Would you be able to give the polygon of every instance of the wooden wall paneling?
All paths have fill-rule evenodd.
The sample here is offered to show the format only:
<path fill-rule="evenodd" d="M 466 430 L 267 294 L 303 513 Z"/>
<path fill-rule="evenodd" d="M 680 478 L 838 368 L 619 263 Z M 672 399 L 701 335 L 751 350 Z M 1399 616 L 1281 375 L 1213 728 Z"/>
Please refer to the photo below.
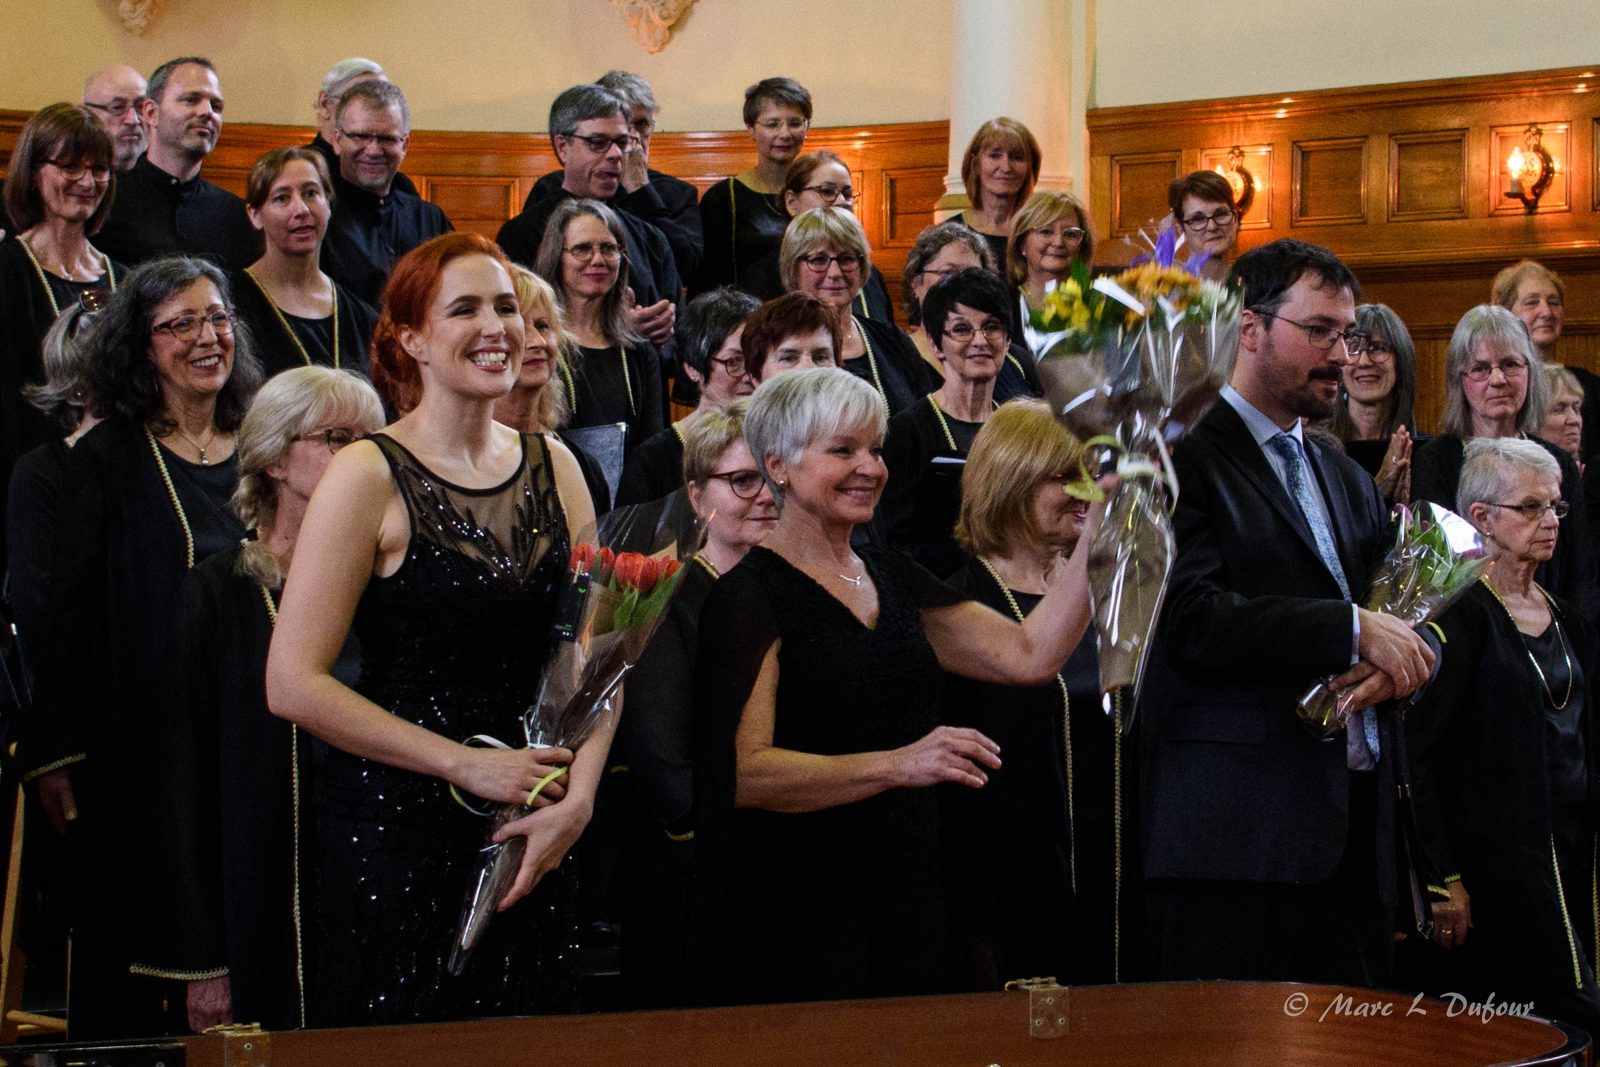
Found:
<path fill-rule="evenodd" d="M 1256 185 L 1254 198 L 1240 223 L 1241 230 L 1270 229 L 1272 224 L 1272 195 L 1277 185 L 1273 171 L 1273 146 L 1269 144 L 1238 145 L 1243 156 L 1243 166 L 1251 175 Z M 1203 149 L 1198 156 L 1198 169 L 1211 170 L 1226 164 L 1234 145 Z"/>
<path fill-rule="evenodd" d="M 1366 152 L 1368 138 L 1363 137 L 1295 141 L 1292 146 L 1293 156 L 1290 220 L 1292 226 L 1362 223 L 1366 221 L 1366 193 L 1367 189 Z"/>
<path fill-rule="evenodd" d="M 1386 180 L 1388 221 L 1396 222 L 1465 218 L 1467 209 L 1468 159 L 1468 131 L 1464 128 L 1390 134 Z"/>
<path fill-rule="evenodd" d="M 515 178 L 428 177 L 418 187 L 424 197 L 440 207 L 451 220 L 456 229 L 476 232 L 493 239 L 505 221 L 520 210 L 525 195 L 521 181 Z"/>
<path fill-rule="evenodd" d="M 1133 234 L 1152 219 L 1159 219 L 1168 214 L 1167 187 L 1182 173 L 1179 151 L 1117 155 L 1111 157 L 1111 182 L 1110 235 L 1115 237 Z"/>
<path fill-rule="evenodd" d="M 1494 215 L 1523 215 L 1529 213 L 1522 202 L 1506 194 L 1511 182 L 1505 165 L 1513 149 L 1522 146 L 1527 122 L 1512 126 L 1496 126 L 1489 128 L 1490 158 L 1489 172 L 1493 181 L 1488 190 L 1489 214 Z M 1569 211 L 1571 206 L 1568 173 L 1571 123 L 1567 121 L 1539 121 L 1542 146 L 1551 153 L 1557 168 L 1552 182 L 1539 201 L 1533 213 L 1544 214 Z"/>

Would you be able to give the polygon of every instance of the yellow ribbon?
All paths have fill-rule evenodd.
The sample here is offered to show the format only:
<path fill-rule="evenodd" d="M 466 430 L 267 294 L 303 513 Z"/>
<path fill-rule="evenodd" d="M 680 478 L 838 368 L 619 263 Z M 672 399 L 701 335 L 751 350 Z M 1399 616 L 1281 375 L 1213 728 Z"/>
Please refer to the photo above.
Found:
<path fill-rule="evenodd" d="M 523 803 L 524 806 L 533 807 L 538 796 L 549 783 L 567 774 L 568 768 L 563 766 L 554 769 L 540 779 Z M 454 783 L 450 783 L 447 787 L 453 800 L 462 808 L 474 814 L 487 817 L 496 813 L 494 808 L 482 809 L 467 801 Z M 472 735 L 464 743 L 470 745 L 476 742 L 488 747 L 510 750 L 510 746 L 489 735 Z"/>

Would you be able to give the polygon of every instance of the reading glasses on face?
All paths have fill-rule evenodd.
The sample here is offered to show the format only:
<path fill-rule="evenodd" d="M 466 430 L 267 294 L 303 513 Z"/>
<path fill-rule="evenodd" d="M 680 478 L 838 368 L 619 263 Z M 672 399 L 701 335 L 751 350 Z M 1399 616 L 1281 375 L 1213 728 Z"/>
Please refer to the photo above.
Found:
<path fill-rule="evenodd" d="M 736 471 L 710 474 L 708 478 L 726 481 L 730 488 L 738 498 L 748 500 L 753 499 L 759 494 L 763 484 L 761 473 L 751 469 Z"/>
<path fill-rule="evenodd" d="M 1523 377 L 1528 373 L 1528 364 L 1519 358 L 1508 357 L 1497 362 L 1480 362 L 1472 364 L 1461 373 L 1463 377 L 1476 383 L 1487 382 L 1497 368 L 1508 379 Z"/>
<path fill-rule="evenodd" d="M 407 137 L 388 134 L 380 134 L 340 129 L 338 134 L 354 143 L 357 148 L 364 148 L 371 144 L 375 143 L 381 148 L 387 151 L 395 151 L 404 145 Z"/>
<path fill-rule="evenodd" d="M 582 142 L 593 152 L 597 154 L 604 154 L 613 146 L 625 153 L 640 143 L 638 135 L 630 134 L 613 137 L 601 135 L 587 135 L 567 134 L 567 140 Z"/>
<path fill-rule="evenodd" d="M 728 357 L 710 356 L 708 361 L 722 366 L 730 377 L 737 379 L 744 377 L 748 369 L 747 362 L 745 356 Z"/>
<path fill-rule="evenodd" d="M 980 333 L 992 345 L 1002 345 L 1009 339 L 1009 331 L 1005 325 L 993 321 L 987 322 L 976 328 L 966 321 L 958 321 L 945 327 L 943 333 L 959 343 L 968 344 Z"/>
<path fill-rule="evenodd" d="M 841 200 L 853 202 L 855 198 L 855 191 L 851 185 L 840 185 L 832 182 L 803 187 L 803 191 L 813 191 L 823 198 L 831 202 Z"/>
<path fill-rule="evenodd" d="M 1347 358 L 1353 360 L 1364 352 L 1369 341 L 1367 334 L 1356 331 L 1344 331 L 1322 324 L 1308 324 L 1265 311 L 1251 309 L 1256 315 L 1286 323 L 1305 331 L 1310 345 L 1319 351 L 1332 351 L 1336 342 L 1342 341 Z"/>
<path fill-rule="evenodd" d="M 1208 215 L 1199 213 L 1185 217 L 1182 221 L 1186 228 L 1195 231 L 1204 230 L 1208 225 L 1220 228 L 1226 226 L 1234 219 L 1236 213 L 1229 209 L 1220 209 Z"/>
<path fill-rule="evenodd" d="M 232 308 L 212 312 L 204 316 L 186 315 L 151 326 L 152 334 L 166 332 L 180 342 L 189 342 L 195 340 L 200 334 L 205 324 L 209 323 L 218 336 L 232 334 L 236 313 Z"/>
<path fill-rule="evenodd" d="M 68 182 L 75 182 L 88 173 L 96 183 L 105 183 L 110 181 L 111 167 L 107 164 L 90 164 L 82 162 L 71 162 L 52 159 L 47 159 L 46 162 L 57 169 Z"/>
<path fill-rule="evenodd" d="M 85 102 L 85 106 L 93 110 L 105 113 L 115 119 L 121 119 L 130 111 L 137 113 L 139 106 L 145 98 L 138 97 L 133 99 L 116 98 L 108 102 Z"/>
<path fill-rule="evenodd" d="M 1566 517 L 1570 510 L 1569 502 L 1558 500 L 1553 502 L 1533 502 L 1518 504 L 1507 504 L 1495 502 L 1485 501 L 1490 506 L 1515 511 L 1525 519 L 1532 520 L 1541 519 L 1545 511 L 1550 511 L 1558 520 Z"/>
<path fill-rule="evenodd" d="M 563 252 L 581 261 L 589 261 L 598 256 L 605 261 L 612 262 L 619 260 L 622 254 L 621 246 L 614 243 L 603 243 L 583 242 L 572 246 L 564 248 Z"/>
<path fill-rule="evenodd" d="M 800 261 L 815 272 L 826 273 L 831 264 L 837 264 L 843 273 L 852 273 L 861 267 L 862 258 L 858 253 L 846 252 L 833 255 L 819 252 L 800 257 Z"/>
<path fill-rule="evenodd" d="M 311 431 L 301 435 L 296 439 L 319 442 L 324 445 L 330 452 L 335 454 L 358 439 L 361 435 L 355 431 L 344 427 L 335 427 Z"/>

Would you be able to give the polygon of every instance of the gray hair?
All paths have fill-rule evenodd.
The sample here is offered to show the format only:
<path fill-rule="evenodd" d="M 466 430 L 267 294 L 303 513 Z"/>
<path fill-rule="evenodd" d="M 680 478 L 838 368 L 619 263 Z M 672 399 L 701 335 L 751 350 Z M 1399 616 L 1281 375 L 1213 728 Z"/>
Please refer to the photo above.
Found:
<path fill-rule="evenodd" d="M 385 78 L 384 68 L 375 61 L 361 57 L 352 57 L 340 61 L 332 66 L 325 74 L 320 85 L 320 91 L 336 99 L 340 98 L 355 80 L 370 77 Z"/>
<path fill-rule="evenodd" d="M 385 111 L 392 107 L 398 109 L 404 131 L 409 134 L 411 127 L 411 118 L 405 94 L 397 85 L 385 80 L 368 79 L 351 84 L 340 96 L 335 115 L 335 122 L 340 124 L 348 108 L 358 100 L 374 111 Z"/>
<path fill-rule="evenodd" d="M 1480 345 L 1487 343 L 1500 343 L 1524 359 L 1528 365 L 1526 397 L 1518 416 L 1517 429 L 1526 434 L 1536 433 L 1544 424 L 1548 402 L 1548 387 L 1542 367 L 1525 325 L 1510 310 L 1491 304 L 1480 304 L 1464 314 L 1454 329 L 1448 346 L 1445 372 L 1446 402 L 1440 421 L 1441 432 L 1465 439 L 1472 436 L 1471 416 L 1462 385 L 1462 377 Z"/>
<path fill-rule="evenodd" d="M 871 269 L 871 249 L 861 224 L 853 213 L 842 208 L 829 206 L 810 209 L 794 217 L 786 228 L 779 250 L 780 276 L 787 292 L 798 289 L 799 265 L 802 258 L 826 246 L 856 253 L 864 260 L 856 275 L 858 293 L 865 284 Z"/>
<path fill-rule="evenodd" d="M 1473 503 L 1498 502 L 1508 489 L 1510 481 L 1520 472 L 1527 471 L 1561 482 L 1561 470 L 1557 461 L 1544 446 L 1535 441 L 1517 438 L 1474 438 L 1465 443 L 1463 465 L 1458 483 L 1456 503 L 1458 513 L 1466 517 Z"/>
<path fill-rule="evenodd" d="M 644 339 L 634 330 L 628 318 L 625 296 L 629 285 L 629 277 L 626 233 L 618 216 L 610 207 L 598 201 L 587 199 L 566 199 L 561 202 L 550 215 L 535 257 L 534 271 L 551 285 L 565 310 L 567 295 L 565 291 L 562 257 L 566 241 L 565 231 L 572 220 L 582 214 L 600 219 L 622 250 L 616 282 L 601 300 L 601 326 L 610 343 L 632 346 L 643 343 Z"/>
<path fill-rule="evenodd" d="M 625 121 L 632 117 L 628 99 L 602 84 L 587 83 L 570 87 L 557 96 L 550 107 L 548 127 L 551 136 L 572 136 L 580 122 L 620 115 Z"/>
<path fill-rule="evenodd" d="M 683 471 L 685 483 L 702 483 L 708 479 L 728 449 L 742 436 L 750 398 L 739 398 L 724 405 L 712 408 L 694 419 L 684 432 L 683 458 Z"/>
<path fill-rule="evenodd" d="M 639 107 L 649 113 L 653 124 L 655 116 L 660 110 L 650 83 L 641 76 L 628 71 L 618 70 L 611 70 L 596 80 L 596 84 L 609 89 L 629 103 L 631 107 Z"/>
<path fill-rule="evenodd" d="M 784 489 L 773 480 L 766 458 L 776 454 L 790 465 L 797 463 L 805 447 L 822 436 L 844 428 L 867 427 L 880 436 L 886 431 L 887 418 L 881 397 L 873 387 L 849 371 L 837 368 L 826 367 L 784 372 L 762 383 L 750 399 L 745 419 L 745 439 L 777 505 L 782 506 Z"/>
<path fill-rule="evenodd" d="M 67 431 L 75 429 L 88 407 L 89 341 L 97 313 L 85 309 L 80 301 L 73 301 L 56 319 L 44 337 L 41 348 L 44 383 L 24 385 L 22 393 L 31 404 Z"/>
<path fill-rule="evenodd" d="M 902 278 L 903 286 L 902 291 L 908 324 L 915 326 L 921 324 L 921 305 L 913 290 L 913 282 L 940 253 L 947 245 L 960 242 L 976 254 L 983 269 L 995 274 L 997 267 L 992 249 L 982 237 L 959 221 L 951 220 L 924 229 L 918 236 L 906 260 Z"/>

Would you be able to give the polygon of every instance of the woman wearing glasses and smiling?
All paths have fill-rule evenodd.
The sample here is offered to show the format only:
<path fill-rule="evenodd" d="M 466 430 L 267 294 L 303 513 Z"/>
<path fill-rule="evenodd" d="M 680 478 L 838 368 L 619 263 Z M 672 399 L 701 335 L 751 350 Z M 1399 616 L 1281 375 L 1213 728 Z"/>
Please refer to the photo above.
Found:
<path fill-rule="evenodd" d="M 1011 302 L 1016 309 L 1013 334 L 1039 359 L 1062 334 L 1038 331 L 1031 324 L 1031 312 L 1042 308 L 1047 287 L 1068 280 L 1076 263 L 1092 263 L 1094 240 L 1084 208 L 1075 197 L 1063 192 L 1042 190 L 1031 195 L 1012 220 L 1012 233 L 1006 249 L 1005 276 L 1016 295 Z"/>
<path fill-rule="evenodd" d="M 1234 255 L 1240 217 L 1235 203 L 1233 190 L 1226 179 L 1212 171 L 1200 169 L 1169 184 L 1168 201 L 1174 224 L 1180 226 L 1185 242 L 1183 259 L 1203 251 L 1208 257 L 1201 271 L 1202 276 L 1220 281 L 1225 278 Z"/>
<path fill-rule="evenodd" d="M 148 944 L 151 910 L 139 891 L 96 893 L 107 871 L 138 871 L 146 838 L 152 742 L 166 706 L 163 687 L 180 584 L 191 567 L 237 543 L 245 531 L 229 505 L 236 484 L 235 431 L 262 376 L 246 331 L 235 327 L 226 280 L 217 268 L 198 258 L 164 258 L 146 263 L 128 275 L 99 317 L 88 354 L 91 412 L 103 419 L 72 448 L 67 461 L 68 497 L 63 507 L 54 565 L 55 600 L 36 658 L 35 698 L 18 750 L 26 778 L 35 783 L 45 816 L 87 866 L 72 879 L 86 894 L 75 903 L 72 990 L 73 1037 L 163 1033 L 160 1004 L 171 995 L 180 1004 L 184 994 L 129 975 L 137 950 Z"/>
<path fill-rule="evenodd" d="M 1535 437 L 1544 424 L 1549 388 L 1524 324 L 1505 308 L 1484 304 L 1470 309 L 1457 324 L 1449 342 L 1445 372 L 1446 402 L 1438 435 L 1414 452 L 1412 464 L 1412 499 L 1431 501 L 1454 511 L 1466 440 L 1474 438 L 1526 438 L 1536 442 L 1555 458 L 1560 470 L 1560 499 L 1570 510 L 1561 521 L 1561 536 L 1552 556 L 1537 569 L 1536 580 L 1592 620 L 1596 613 L 1595 576 L 1582 481 L 1572 457 Z"/>
<path fill-rule="evenodd" d="M 630 452 L 665 426 L 665 415 L 661 372 L 656 349 L 629 324 L 627 300 L 629 271 L 625 231 L 611 208 L 592 200 L 568 199 L 552 211 L 533 267 L 557 292 L 568 327 L 578 340 L 578 358 L 574 360 L 568 400 L 568 429 L 617 423 L 627 424 L 625 447 Z"/>
<path fill-rule="evenodd" d="M 1346 453 L 1374 477 L 1386 502 L 1403 504 L 1411 499 L 1411 465 L 1413 449 L 1431 439 L 1428 435 L 1415 432 L 1414 407 L 1417 374 L 1413 342 L 1401 318 L 1385 304 L 1360 304 L 1356 310 L 1356 331 L 1367 337 L 1361 352 L 1346 363 L 1342 373 L 1342 385 L 1329 428 Z"/>
<path fill-rule="evenodd" d="M 19 232 L 0 243 L 0 479 L 8 480 L 15 461 L 25 452 L 57 436 L 49 420 L 23 400 L 23 387 L 44 383 L 40 343 L 63 310 L 78 303 L 93 311 L 119 283 L 122 271 L 90 243 L 109 213 L 115 182 L 113 144 L 94 113 L 76 105 L 61 103 L 42 108 L 24 125 L 11 160 L 4 207 Z"/>
<path fill-rule="evenodd" d="M 740 286 L 746 270 L 780 243 L 788 219 L 778 203 L 787 166 L 802 152 L 813 112 L 811 95 L 798 81 L 785 77 L 770 77 L 750 86 L 745 93 L 742 119 L 757 150 L 756 165 L 707 188 L 700 200 L 704 250 L 699 279 L 692 291 L 699 292 L 726 285 Z"/>

